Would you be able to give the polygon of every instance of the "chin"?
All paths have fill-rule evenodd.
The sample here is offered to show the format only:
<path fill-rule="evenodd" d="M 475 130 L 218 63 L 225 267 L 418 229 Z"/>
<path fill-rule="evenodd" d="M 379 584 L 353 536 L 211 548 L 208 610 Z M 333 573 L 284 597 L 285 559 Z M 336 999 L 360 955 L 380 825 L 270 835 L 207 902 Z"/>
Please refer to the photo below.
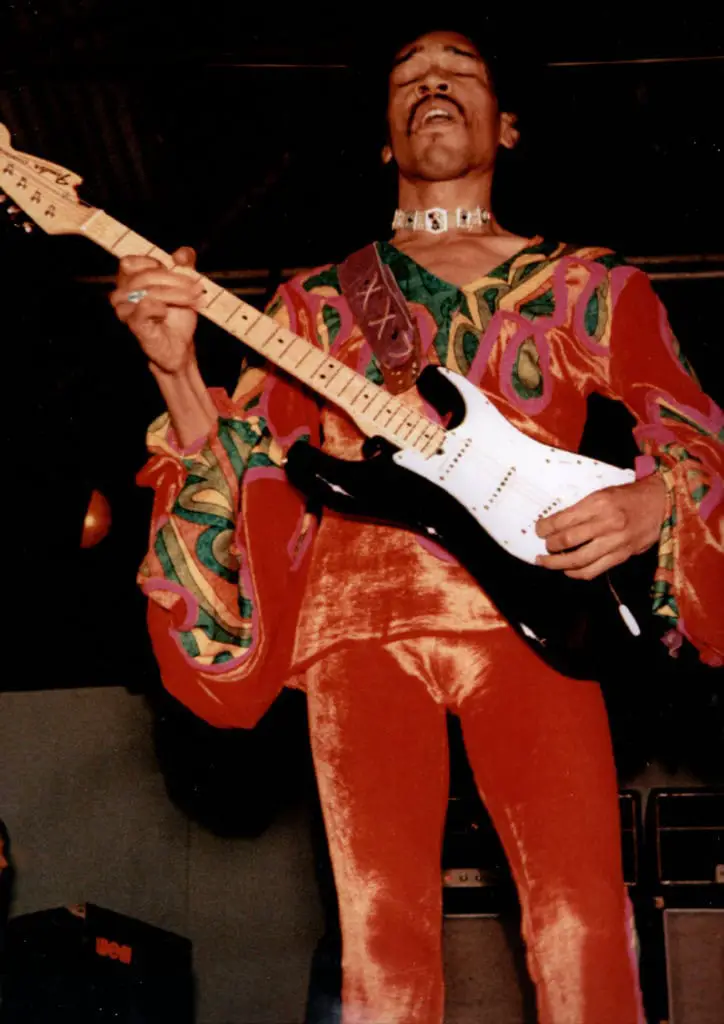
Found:
<path fill-rule="evenodd" d="M 437 140 L 421 152 L 412 154 L 409 168 L 413 176 L 429 181 L 437 181 L 454 180 L 464 175 L 471 168 L 467 153 L 458 146 L 446 145 Z"/>
<path fill-rule="evenodd" d="M 414 176 L 423 180 L 433 182 L 451 181 L 465 176 L 471 168 L 467 161 L 443 159 L 428 159 L 417 164 L 413 171 Z"/>

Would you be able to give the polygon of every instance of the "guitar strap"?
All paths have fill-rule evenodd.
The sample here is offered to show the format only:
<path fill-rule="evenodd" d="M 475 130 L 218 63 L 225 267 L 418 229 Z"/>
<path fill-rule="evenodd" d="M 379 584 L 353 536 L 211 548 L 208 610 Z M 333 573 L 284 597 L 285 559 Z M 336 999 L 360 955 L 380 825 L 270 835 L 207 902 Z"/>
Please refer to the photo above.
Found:
<path fill-rule="evenodd" d="M 417 327 L 391 270 L 380 258 L 377 246 L 371 244 L 349 256 L 337 269 L 342 292 L 349 305 L 354 318 L 364 334 L 380 364 L 387 389 L 395 395 L 413 386 L 420 372 L 421 344 Z"/>

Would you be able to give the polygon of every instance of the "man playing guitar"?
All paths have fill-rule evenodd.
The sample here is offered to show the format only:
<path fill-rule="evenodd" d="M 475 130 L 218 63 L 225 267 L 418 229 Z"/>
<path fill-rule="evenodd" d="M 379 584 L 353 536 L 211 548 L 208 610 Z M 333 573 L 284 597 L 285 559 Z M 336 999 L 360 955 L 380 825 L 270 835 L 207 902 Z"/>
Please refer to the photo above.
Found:
<path fill-rule="evenodd" d="M 446 711 L 459 716 L 477 786 L 503 842 L 520 897 L 528 963 L 543 1024 L 638 1024 L 643 1020 L 628 904 L 622 878 L 616 776 L 604 703 L 598 685 L 560 675 L 530 650 L 462 566 L 429 540 L 398 528 L 326 511 L 318 520 L 283 474 L 285 452 L 301 435 L 346 459 L 360 458 L 362 435 L 350 418 L 328 402 L 319 407 L 306 391 L 276 369 L 244 368 L 233 396 L 206 387 L 197 368 L 193 338 L 204 287 L 146 257 L 123 258 L 112 303 L 147 355 L 169 411 L 151 427 L 145 481 L 156 488 L 151 545 L 139 578 L 149 597 L 149 625 L 165 686 L 203 718 L 218 725 L 251 727 L 284 685 L 307 693 L 311 741 L 338 893 L 343 941 L 343 1019 L 346 1024 L 440 1024 L 443 1018 L 440 849 L 448 791 Z M 397 51 L 390 71 L 386 162 L 395 162 L 400 183 L 393 240 L 376 243 L 377 258 L 390 270 L 414 321 L 419 347 L 402 367 L 411 385 L 424 364 L 443 365 L 472 381 L 517 428 L 547 445 L 577 451 L 592 391 L 623 402 L 637 420 L 637 480 L 601 490 L 537 523 L 548 552 L 539 561 L 545 571 L 588 580 L 659 544 L 653 608 L 712 665 L 722 663 L 722 414 L 696 385 L 647 278 L 604 248 L 572 246 L 510 234 L 490 210 L 497 151 L 515 146 L 519 129 L 498 88 L 495 63 L 467 36 L 442 30 L 419 37 Z M 268 311 L 276 321 L 392 391 L 399 366 L 375 351 L 352 313 L 335 265 L 302 274 L 280 288 Z M 426 408 L 414 387 L 399 392 L 412 409 Z M 192 267 L 193 252 L 177 251 L 176 263 Z"/>

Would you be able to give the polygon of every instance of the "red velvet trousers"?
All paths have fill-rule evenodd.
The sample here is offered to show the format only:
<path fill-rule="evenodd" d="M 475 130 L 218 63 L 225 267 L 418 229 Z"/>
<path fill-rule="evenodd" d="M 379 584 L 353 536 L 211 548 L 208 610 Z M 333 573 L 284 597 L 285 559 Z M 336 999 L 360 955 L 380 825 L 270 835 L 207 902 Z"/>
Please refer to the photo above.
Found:
<path fill-rule="evenodd" d="M 441 1024 L 444 1008 L 441 944 L 441 844 L 448 793 L 446 709 L 458 714 L 476 783 L 503 843 L 519 893 L 528 966 L 536 991 L 539 1019 L 542 1024 L 640 1024 L 642 1020 L 630 912 L 623 882 L 616 779 L 606 712 L 597 684 L 566 679 L 545 666 L 506 626 L 483 635 L 405 639 L 378 646 L 357 642 L 324 657 L 310 669 L 306 678 L 312 746 L 339 900 L 343 945 L 343 1024 Z"/>

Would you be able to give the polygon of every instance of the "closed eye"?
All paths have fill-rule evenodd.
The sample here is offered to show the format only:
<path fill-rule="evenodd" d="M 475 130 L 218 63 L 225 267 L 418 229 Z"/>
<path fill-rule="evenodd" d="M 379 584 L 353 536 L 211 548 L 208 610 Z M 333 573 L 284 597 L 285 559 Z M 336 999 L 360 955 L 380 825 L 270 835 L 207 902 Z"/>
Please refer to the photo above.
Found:
<path fill-rule="evenodd" d="M 484 81 L 478 72 L 448 72 L 449 78 L 460 79 L 474 79 Z M 396 88 L 403 89 L 416 84 L 424 79 L 425 74 L 420 74 L 410 78 L 396 83 Z"/>

